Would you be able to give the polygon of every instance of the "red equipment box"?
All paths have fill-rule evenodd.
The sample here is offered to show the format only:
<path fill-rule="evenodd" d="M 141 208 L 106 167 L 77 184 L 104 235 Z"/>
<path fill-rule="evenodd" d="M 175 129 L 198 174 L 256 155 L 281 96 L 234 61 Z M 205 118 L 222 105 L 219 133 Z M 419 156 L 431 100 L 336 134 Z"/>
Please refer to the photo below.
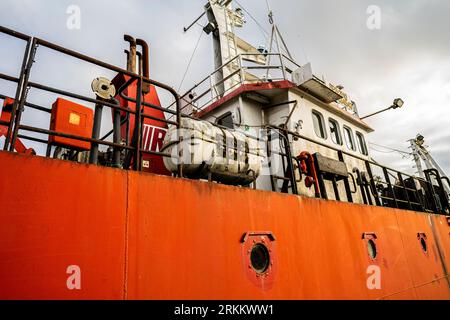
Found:
<path fill-rule="evenodd" d="M 0 120 L 7 121 L 5 122 L 10 122 L 11 118 L 11 112 L 14 102 L 15 101 L 11 98 L 5 98 L 4 101 L 3 106 L 0 110 L 1 116 L 0 115 Z"/>
<path fill-rule="evenodd" d="M 82 137 L 89 138 L 92 136 L 93 124 L 93 110 L 89 108 L 64 99 L 58 98 L 52 107 L 50 130 L 61 133 L 74 135 Z M 49 143 L 79 150 L 90 150 L 92 144 L 89 142 L 51 135 L 49 138 Z"/>

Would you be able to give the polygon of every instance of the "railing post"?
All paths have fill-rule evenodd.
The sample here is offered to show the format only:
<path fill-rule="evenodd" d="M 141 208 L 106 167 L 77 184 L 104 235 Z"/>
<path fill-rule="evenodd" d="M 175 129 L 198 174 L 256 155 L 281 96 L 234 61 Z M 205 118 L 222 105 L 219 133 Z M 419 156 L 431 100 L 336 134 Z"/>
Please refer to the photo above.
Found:
<path fill-rule="evenodd" d="M 281 53 L 279 55 L 281 67 L 282 69 L 283 78 L 284 80 L 288 80 L 286 74 L 286 73 L 283 57 Z"/>
<path fill-rule="evenodd" d="M 366 162 L 365 161 L 366 165 L 367 172 L 369 176 L 372 192 L 377 206 L 381 206 L 381 203 L 380 198 L 377 191 L 375 183 L 370 165 L 370 164 L 367 160 Z M 368 196 L 370 196 L 369 194 Z"/>
<path fill-rule="evenodd" d="M 245 73 L 243 65 L 242 57 L 241 53 L 240 55 L 238 55 L 240 74 L 240 83 L 241 85 L 245 83 Z"/>
<path fill-rule="evenodd" d="M 136 94 L 136 107 L 135 112 L 136 110 L 135 119 L 135 138 L 136 136 L 135 143 L 135 156 L 134 169 L 137 171 L 141 171 L 142 160 L 141 159 L 141 129 L 142 99 L 142 84 L 143 80 L 141 76 L 138 80 Z"/>
<path fill-rule="evenodd" d="M 121 118 L 121 114 L 120 110 L 116 109 L 112 110 L 114 116 L 113 121 L 113 142 L 117 144 L 121 144 L 122 140 L 121 133 L 121 127 L 122 123 Z M 114 147 L 113 152 L 113 165 L 118 168 L 120 168 L 121 153 L 122 149 L 118 147 Z M 116 99 L 113 100 L 116 105 L 120 106 L 120 102 Z"/>
<path fill-rule="evenodd" d="M 15 103 L 13 107 L 14 112 L 14 106 L 18 107 L 15 109 L 16 114 L 15 119 L 11 116 L 11 122 L 14 126 L 12 133 L 11 141 L 9 147 L 9 151 L 14 151 L 16 141 L 20 125 L 21 118 L 24 108 L 28 92 L 28 86 L 29 78 L 34 60 L 37 48 L 37 40 L 38 39 L 34 38 L 31 45 L 31 50 L 28 58 L 27 65 L 24 71 L 22 88 L 21 89 L 20 100 L 19 104 Z M 7 144 L 5 141 L 5 145 Z"/>
<path fill-rule="evenodd" d="M 11 112 L 10 122 L 7 129 L 7 132 L 3 149 L 3 150 L 7 152 L 9 144 L 11 140 L 11 135 L 13 128 L 14 124 L 14 120 L 21 95 L 23 87 L 23 84 L 26 72 L 27 62 L 29 55 L 31 44 L 31 39 L 28 39 L 24 54 L 19 78 L 19 82 L 18 82 L 13 105 Z"/>
<path fill-rule="evenodd" d="M 216 91 L 213 79 L 213 74 L 211 74 L 209 78 L 210 82 L 211 99 L 214 102 L 217 96 L 214 94 L 219 94 Z"/>
<path fill-rule="evenodd" d="M 298 188 L 295 176 L 295 172 L 293 162 L 293 157 L 290 144 L 289 138 L 289 134 L 287 129 L 283 129 L 283 135 L 285 142 L 285 150 L 287 162 L 287 169 L 289 173 L 292 186 L 291 186 L 293 194 L 298 195 Z"/>
<path fill-rule="evenodd" d="M 93 127 L 92 134 L 92 138 L 97 140 L 98 139 L 100 135 L 103 107 L 100 103 L 96 103 L 95 108 Z M 89 157 L 89 163 L 92 164 L 98 164 L 98 147 L 99 147 L 98 143 L 92 143 L 90 152 Z M 96 95 L 96 99 L 98 100 L 102 99 Z"/>
<path fill-rule="evenodd" d="M 413 177 L 412 176 L 413 187 L 416 199 L 417 199 L 418 203 L 421 208 L 421 211 L 426 212 L 426 202 L 424 199 L 423 195 L 418 188 L 417 189 L 416 182 L 417 178 Z M 419 184 L 421 187 L 420 183 L 419 181 Z"/>
<path fill-rule="evenodd" d="M 405 192 L 405 195 L 408 202 L 409 209 L 412 210 L 413 210 L 411 202 L 409 197 L 408 190 L 405 184 L 401 173 L 399 172 L 397 173 L 398 177 L 398 178 Z"/>
<path fill-rule="evenodd" d="M 353 203 L 353 198 L 351 192 L 350 183 L 349 185 L 348 177 L 344 179 L 344 186 L 346 191 L 348 202 Z M 343 154 L 341 150 L 339 150 L 338 153 L 338 157 L 339 161 L 344 162 L 344 158 Z"/>
<path fill-rule="evenodd" d="M 390 181 L 388 170 L 384 167 L 383 168 L 383 172 L 390 191 L 392 192 L 392 197 L 394 201 L 395 207 L 398 208 L 398 204 L 395 193 L 395 190 Z"/>

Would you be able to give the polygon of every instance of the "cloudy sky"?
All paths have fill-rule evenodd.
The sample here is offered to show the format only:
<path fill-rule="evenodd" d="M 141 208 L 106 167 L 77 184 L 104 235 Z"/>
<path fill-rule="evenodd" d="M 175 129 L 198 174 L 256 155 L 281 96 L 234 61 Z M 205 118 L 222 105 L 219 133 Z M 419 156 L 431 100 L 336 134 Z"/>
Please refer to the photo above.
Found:
<path fill-rule="evenodd" d="M 270 4 L 274 12 L 276 22 L 282 32 L 291 52 L 298 63 L 312 62 L 314 74 L 323 75 L 330 82 L 343 85 L 357 105 L 361 116 L 388 106 L 394 98 L 401 97 L 407 102 L 404 109 L 387 112 L 366 121 L 377 130 L 369 137 L 372 143 L 408 151 L 408 140 L 420 133 L 424 135 L 431 152 L 446 171 L 450 172 L 450 74 L 450 44 L 447 33 L 450 29 L 450 0 L 343 0 L 339 1 L 325 0 L 272 0 Z M 188 62 L 201 33 L 201 26 L 196 26 L 187 33 L 183 33 L 182 28 L 194 20 L 202 11 L 205 0 L 136 0 L 118 1 L 96 0 L 1 0 L 0 5 L 0 24 L 24 33 L 42 38 L 118 66 L 125 66 L 123 34 L 127 33 L 147 40 L 151 48 L 151 76 L 178 89 Z M 40 48 L 32 74 L 31 80 L 90 95 L 90 81 L 100 75 L 112 77 L 110 73 L 86 64 L 76 63 Z M 254 22 L 252 17 L 260 22 L 264 29 L 269 30 L 266 0 L 239 0 L 239 4 L 252 14 L 246 17 L 248 27 L 240 34 L 256 46 L 266 43 L 264 33 Z M 186 89 L 213 69 L 212 44 L 207 35 L 203 35 L 182 89 Z M 17 75 L 23 48 L 22 44 L 0 35 L 0 72 Z M 382 147 L 373 147 L 372 154 L 376 160 L 412 173 L 412 160 Z M 67 29 L 67 7 L 77 5 L 81 11 L 81 23 L 79 31 Z M 367 27 L 368 9 L 373 4 L 381 9 L 381 29 L 371 30 Z M 36 92 L 30 92 L 30 101 L 48 105 L 55 98 Z M 46 116 L 26 110 L 25 121 L 48 121 Z M 12 94 L 13 87 L 0 80 L 0 93 Z"/>

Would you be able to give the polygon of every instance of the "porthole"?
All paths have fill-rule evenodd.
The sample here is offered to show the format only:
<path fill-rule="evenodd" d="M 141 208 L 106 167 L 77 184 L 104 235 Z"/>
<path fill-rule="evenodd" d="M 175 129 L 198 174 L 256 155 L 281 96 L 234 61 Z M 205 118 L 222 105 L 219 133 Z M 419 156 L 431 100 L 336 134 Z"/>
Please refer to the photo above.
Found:
<path fill-rule="evenodd" d="M 375 241 L 371 239 L 370 238 L 367 242 L 367 247 L 368 253 L 370 258 L 374 260 L 377 256 L 377 249 Z"/>
<path fill-rule="evenodd" d="M 426 254 L 427 252 L 427 244 L 425 239 L 423 238 L 421 238 L 420 241 L 422 249 Z"/>
<path fill-rule="evenodd" d="M 269 251 L 266 246 L 260 243 L 254 245 L 251 251 L 250 258 L 251 265 L 254 270 L 258 273 L 261 274 L 266 272 L 270 265 L 270 255 Z"/>
<path fill-rule="evenodd" d="M 427 242 L 427 238 L 425 233 L 418 233 L 418 240 L 419 240 L 422 251 L 426 254 L 428 250 Z"/>

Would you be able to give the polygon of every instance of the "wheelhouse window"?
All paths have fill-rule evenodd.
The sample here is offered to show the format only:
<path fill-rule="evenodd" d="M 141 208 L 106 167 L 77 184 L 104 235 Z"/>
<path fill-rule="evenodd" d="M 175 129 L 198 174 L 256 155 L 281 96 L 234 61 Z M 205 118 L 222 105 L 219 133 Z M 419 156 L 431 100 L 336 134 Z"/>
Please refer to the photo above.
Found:
<path fill-rule="evenodd" d="M 312 114 L 314 130 L 317 136 L 321 138 L 326 139 L 326 134 L 324 122 L 324 118 L 323 118 L 322 114 L 316 111 L 313 111 Z"/>
<path fill-rule="evenodd" d="M 359 151 L 364 155 L 368 155 L 368 151 L 364 136 L 360 132 L 356 132 L 357 143 Z"/>
<path fill-rule="evenodd" d="M 343 127 L 344 133 L 344 137 L 347 147 L 351 150 L 356 151 L 356 148 L 353 133 L 351 129 L 349 127 L 345 126 Z"/>
<path fill-rule="evenodd" d="M 228 112 L 218 118 L 217 119 L 216 123 L 219 125 L 227 128 L 234 129 L 234 124 L 233 117 L 231 112 Z"/>
<path fill-rule="evenodd" d="M 342 145 L 342 139 L 340 129 L 340 127 L 337 121 L 331 118 L 329 120 L 329 125 L 331 138 L 334 143 L 338 145 Z"/>

